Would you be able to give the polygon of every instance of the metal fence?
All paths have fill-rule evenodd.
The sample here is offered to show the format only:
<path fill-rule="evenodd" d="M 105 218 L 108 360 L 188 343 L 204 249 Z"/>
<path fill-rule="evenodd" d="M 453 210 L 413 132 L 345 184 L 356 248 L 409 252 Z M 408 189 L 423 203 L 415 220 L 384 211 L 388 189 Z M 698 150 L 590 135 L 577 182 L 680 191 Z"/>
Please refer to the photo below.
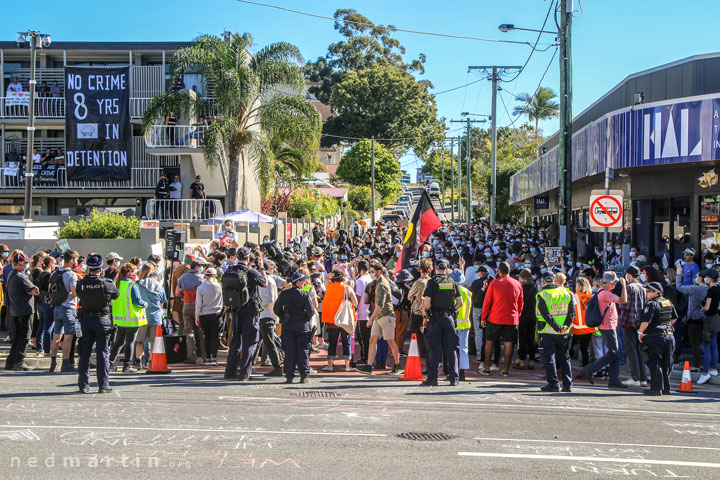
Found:
<path fill-rule="evenodd" d="M 145 167 L 131 168 L 131 179 L 126 181 L 73 181 L 68 179 L 67 171 L 65 166 L 59 166 L 52 176 L 35 177 L 33 184 L 33 189 L 48 190 L 58 189 L 65 190 L 71 190 L 134 189 L 150 189 L 155 187 L 158 182 L 163 169 L 158 167 Z M 25 180 L 22 170 L 16 166 L 6 166 L 0 169 L 0 188 L 24 188 Z"/>
<path fill-rule="evenodd" d="M 157 125 L 152 127 L 145 137 L 146 145 L 155 148 L 159 147 L 196 148 L 202 148 L 202 141 L 205 133 L 209 127 L 208 125 Z"/>
<path fill-rule="evenodd" d="M 16 94 L 8 96 L 0 97 L 0 116 L 9 119 L 18 119 L 27 118 L 29 113 L 29 92 L 23 92 L 24 96 L 20 97 Z M 35 114 L 36 118 L 65 118 L 65 99 L 62 97 L 46 97 L 36 94 L 35 105 Z"/>
<path fill-rule="evenodd" d="M 145 215 L 149 220 L 184 222 L 203 222 L 215 217 L 223 214 L 222 204 L 219 200 L 213 199 L 151 199 L 146 202 Z"/>

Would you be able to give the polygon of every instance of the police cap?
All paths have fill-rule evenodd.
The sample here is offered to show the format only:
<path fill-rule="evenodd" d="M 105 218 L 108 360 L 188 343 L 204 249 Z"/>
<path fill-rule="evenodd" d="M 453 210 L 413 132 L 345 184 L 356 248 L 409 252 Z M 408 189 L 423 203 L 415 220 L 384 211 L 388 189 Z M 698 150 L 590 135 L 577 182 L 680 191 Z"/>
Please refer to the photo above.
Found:
<path fill-rule="evenodd" d="M 438 259 L 436 263 L 436 268 L 442 270 L 443 270 L 447 269 L 449 265 L 447 260 L 445 259 Z"/>
<path fill-rule="evenodd" d="M 103 263 L 103 259 L 101 255 L 97 254 L 87 256 L 86 263 L 89 270 L 101 270 Z"/>
<path fill-rule="evenodd" d="M 650 283 L 643 286 L 646 290 L 655 292 L 660 294 L 661 296 L 663 293 L 663 289 L 662 285 L 658 282 L 650 282 Z"/>

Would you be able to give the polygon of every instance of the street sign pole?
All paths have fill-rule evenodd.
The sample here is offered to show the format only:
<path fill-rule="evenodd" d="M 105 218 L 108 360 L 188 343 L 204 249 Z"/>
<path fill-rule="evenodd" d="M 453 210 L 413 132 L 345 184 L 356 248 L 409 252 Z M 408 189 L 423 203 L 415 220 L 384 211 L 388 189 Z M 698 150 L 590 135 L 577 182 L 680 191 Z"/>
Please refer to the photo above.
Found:
<path fill-rule="evenodd" d="M 608 254 L 607 250 L 608 234 L 608 227 L 604 227 L 603 244 L 604 259 L 603 261 L 604 269 L 607 269 L 607 258 Z M 609 195 L 610 167 L 606 167 L 605 172 L 605 195 Z"/>

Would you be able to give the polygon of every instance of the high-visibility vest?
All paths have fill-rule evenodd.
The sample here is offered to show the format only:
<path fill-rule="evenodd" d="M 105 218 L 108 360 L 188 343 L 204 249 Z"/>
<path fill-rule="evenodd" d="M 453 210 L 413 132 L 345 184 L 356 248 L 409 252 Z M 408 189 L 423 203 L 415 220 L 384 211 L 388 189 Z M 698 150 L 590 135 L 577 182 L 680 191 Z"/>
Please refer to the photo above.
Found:
<path fill-rule="evenodd" d="M 145 308 L 135 306 L 132 302 L 131 289 L 135 282 L 121 280 L 119 287 L 119 297 L 112 301 L 112 307 L 113 323 L 118 326 L 127 327 L 138 327 L 147 324 Z"/>
<path fill-rule="evenodd" d="M 536 294 L 536 315 L 538 322 L 542 322 L 546 324 L 543 329 L 538 332 L 541 334 L 561 334 L 561 332 L 556 331 L 548 324 L 544 320 L 539 311 L 540 299 L 544 301 L 550 315 L 560 327 L 564 326 L 567 317 L 571 295 L 569 291 L 563 287 L 558 287 L 549 289 L 542 290 Z"/>
<path fill-rule="evenodd" d="M 461 285 L 458 285 L 463 303 L 462 307 L 458 310 L 457 317 L 457 325 L 456 330 L 462 330 L 469 329 L 471 325 L 470 319 L 471 303 L 471 294 L 469 290 L 465 287 Z"/>
<path fill-rule="evenodd" d="M 575 318 L 573 320 L 572 331 L 574 335 L 583 335 L 595 333 L 596 329 L 592 327 L 588 327 L 585 322 L 586 305 L 592 295 L 586 294 L 582 294 L 586 298 L 581 299 L 577 293 L 573 293 L 573 298 L 575 306 L 576 312 Z M 581 300 L 585 300 L 584 305 Z"/>

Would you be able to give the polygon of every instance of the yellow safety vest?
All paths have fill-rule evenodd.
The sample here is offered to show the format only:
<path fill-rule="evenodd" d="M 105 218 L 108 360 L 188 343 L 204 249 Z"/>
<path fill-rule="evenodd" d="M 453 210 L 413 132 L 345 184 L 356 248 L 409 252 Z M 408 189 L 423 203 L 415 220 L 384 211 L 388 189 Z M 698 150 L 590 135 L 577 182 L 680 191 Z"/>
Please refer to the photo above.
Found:
<path fill-rule="evenodd" d="M 536 315 L 538 322 L 545 322 L 545 327 L 538 332 L 541 334 L 561 334 L 561 332 L 555 331 L 550 325 L 546 323 L 539 311 L 540 299 L 544 301 L 550 315 L 560 327 L 564 326 L 567 318 L 571 298 L 571 294 L 565 287 L 558 287 L 540 291 L 536 295 Z"/>
<path fill-rule="evenodd" d="M 134 282 L 122 280 L 119 286 L 119 297 L 112 301 L 112 307 L 113 323 L 118 326 L 127 327 L 138 327 L 147 324 L 145 308 L 135 306 L 132 302 L 131 293 L 131 289 Z"/>
<path fill-rule="evenodd" d="M 461 295 L 463 302 L 462 307 L 458 310 L 457 319 L 457 325 L 456 330 L 462 330 L 469 329 L 471 325 L 470 319 L 471 303 L 471 294 L 469 290 L 465 287 L 461 285 L 458 285 Z"/>

